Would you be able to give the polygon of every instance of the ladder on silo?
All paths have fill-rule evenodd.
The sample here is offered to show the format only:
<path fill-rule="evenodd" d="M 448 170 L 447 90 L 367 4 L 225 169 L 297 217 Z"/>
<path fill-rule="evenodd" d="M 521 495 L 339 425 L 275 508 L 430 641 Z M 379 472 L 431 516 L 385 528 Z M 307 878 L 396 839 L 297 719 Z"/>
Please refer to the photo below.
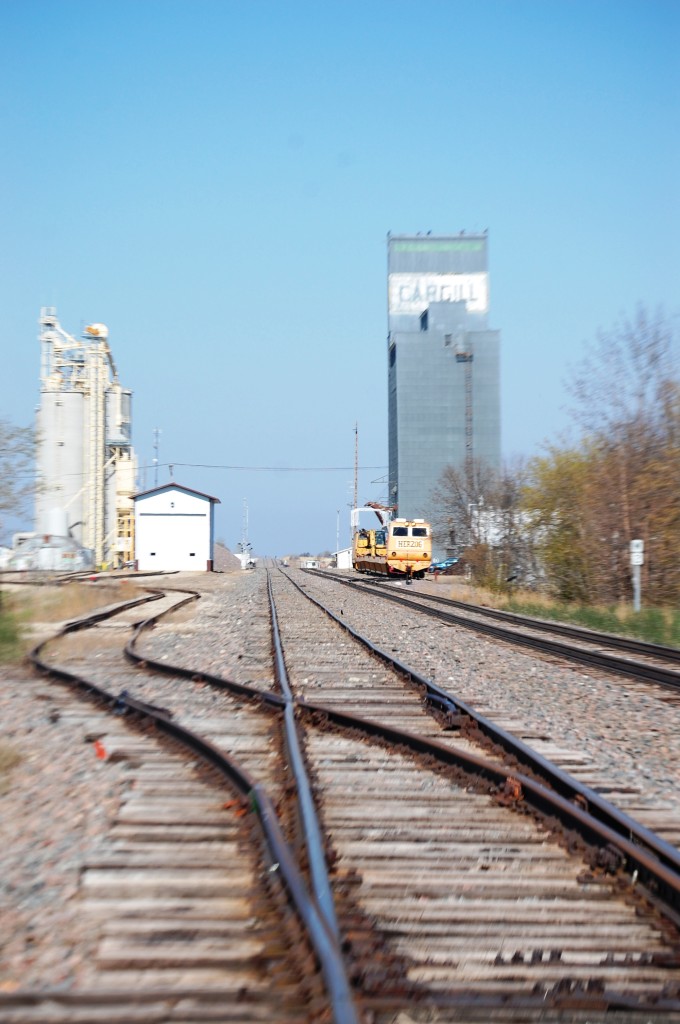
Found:
<path fill-rule="evenodd" d="M 471 349 L 456 351 L 456 362 L 464 364 L 465 414 L 465 471 L 467 481 L 471 484 L 473 476 L 473 380 L 472 372 L 473 356 Z"/>

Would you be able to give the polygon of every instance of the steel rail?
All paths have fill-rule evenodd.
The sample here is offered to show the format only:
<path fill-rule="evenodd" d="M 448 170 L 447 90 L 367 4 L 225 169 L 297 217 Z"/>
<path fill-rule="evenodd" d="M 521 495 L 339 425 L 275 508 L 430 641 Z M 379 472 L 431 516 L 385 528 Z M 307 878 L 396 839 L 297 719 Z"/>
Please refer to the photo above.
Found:
<path fill-rule="evenodd" d="M 368 649 L 424 690 L 430 702 L 450 713 L 466 715 L 497 743 L 517 756 L 527 754 L 523 759 L 539 776 L 539 781 L 514 770 L 488 762 L 483 758 L 419 735 L 396 730 L 379 722 L 362 718 L 326 705 L 295 699 L 295 705 L 302 716 L 321 716 L 343 728 L 356 729 L 431 757 L 503 786 L 509 802 L 516 802 L 528 795 L 528 802 L 545 815 L 556 818 L 600 848 L 604 861 L 629 871 L 633 886 L 640 880 L 646 894 L 662 913 L 680 927 L 680 852 L 542 757 L 515 737 L 496 726 L 462 702 L 373 644 L 311 596 L 284 572 L 283 576 L 304 596 Z M 165 674 L 182 674 L 281 708 L 284 700 L 279 695 L 209 674 L 163 663 L 154 663 L 135 654 L 134 659 L 152 665 Z M 137 637 L 147 623 L 140 623 L 136 632 Z M 154 617 L 153 621 L 169 613 L 170 609 Z"/>
<path fill-rule="evenodd" d="M 449 713 L 466 715 L 500 746 L 522 759 L 539 777 L 539 781 L 510 768 L 504 768 L 440 742 L 406 732 L 324 705 L 296 699 L 294 704 L 302 716 L 321 715 L 343 728 L 356 729 L 429 756 L 505 787 L 511 803 L 524 798 L 541 813 L 559 819 L 565 827 L 573 829 L 602 851 L 602 858 L 612 866 L 628 871 L 634 885 L 639 881 L 648 897 L 676 926 L 680 926 L 680 852 L 532 750 L 521 741 L 478 714 L 470 707 L 373 644 L 310 595 L 283 571 L 283 576 L 307 599 L 377 656 L 425 691 L 430 702 Z M 284 701 L 279 695 L 208 674 L 170 665 L 166 661 L 157 666 L 164 674 L 183 674 L 281 708 Z M 136 637 L 145 627 L 173 610 L 169 609 L 137 626 Z M 133 659 L 152 664 L 136 653 Z"/>
<path fill-rule="evenodd" d="M 108 572 L 100 572 L 96 570 L 85 570 L 77 572 L 64 573 L 48 570 L 11 570 L 5 569 L 0 571 L 0 586 L 4 585 L 11 586 L 22 585 L 38 587 L 43 586 L 59 586 L 73 582 L 93 582 L 104 581 L 137 580 L 148 577 L 159 577 L 179 574 L 179 570 L 149 571 L 133 571 L 129 572 L 117 571 L 115 576 Z M 28 578 L 31 574 L 35 578 Z"/>
<path fill-rule="evenodd" d="M 308 934 L 325 982 L 335 1024 L 358 1024 L 358 1018 L 337 937 L 329 926 L 326 915 L 307 891 L 304 880 L 284 836 L 273 804 L 266 790 L 251 777 L 248 772 L 208 741 L 173 721 L 170 711 L 132 697 L 124 690 L 118 696 L 103 689 L 91 681 L 62 667 L 52 666 L 41 657 L 42 649 L 61 636 L 79 629 L 83 629 L 144 601 L 153 600 L 153 596 L 128 602 L 69 623 L 54 635 L 43 641 L 30 652 L 29 659 L 39 670 L 83 690 L 88 696 L 119 714 L 129 711 L 185 746 L 222 774 L 239 791 L 247 806 L 256 813 L 272 866 L 279 870 L 294 907 Z M 154 623 L 165 614 L 200 596 L 192 592 L 184 601 L 136 626 L 136 634 L 149 623 Z"/>
<path fill-rule="evenodd" d="M 267 570 L 267 584 L 272 631 L 275 677 L 284 694 L 285 699 L 284 718 L 286 746 L 297 789 L 298 800 L 314 893 L 326 920 L 329 930 L 340 944 L 340 935 L 324 850 L 324 844 L 312 793 L 312 788 L 305 766 L 295 721 L 295 706 L 286 668 L 269 570 Z"/>
<path fill-rule="evenodd" d="M 330 929 L 325 909 L 309 896 L 299 868 L 284 837 L 274 806 L 265 788 L 256 782 L 249 773 L 208 741 L 173 721 L 167 711 L 122 694 L 118 706 L 128 708 L 152 720 L 158 729 L 182 743 L 223 774 L 242 795 L 251 809 L 256 812 L 272 859 L 272 866 L 279 870 L 316 953 L 326 985 L 335 1020 L 339 1024 L 359 1024 L 346 972 L 344 960 L 340 952 L 338 936 Z"/>
<path fill-rule="evenodd" d="M 381 599 L 395 603 L 453 625 L 459 625 L 502 641 L 523 646 L 572 661 L 636 679 L 650 681 L 674 690 L 680 689 L 680 671 L 652 665 L 565 644 L 517 632 L 454 613 L 428 607 L 409 597 L 391 592 L 386 592 L 376 585 L 372 593 L 377 593 Z M 371 586 L 363 581 L 349 581 L 333 576 L 334 581 L 349 586 Z M 431 595 L 422 595 L 423 600 L 431 600 Z M 550 629 L 550 623 L 545 623 L 543 629 Z M 601 643 L 607 643 L 603 636 Z"/>
<path fill-rule="evenodd" d="M 589 810 L 531 777 L 505 768 L 483 758 L 418 734 L 396 729 L 384 723 L 368 719 L 325 705 L 304 701 L 299 704 L 302 714 L 324 717 L 338 725 L 361 731 L 464 770 L 497 786 L 511 804 L 524 801 L 546 816 L 556 818 L 567 828 L 578 832 L 585 841 L 604 850 L 612 868 L 623 868 L 636 882 L 639 877 L 652 894 L 660 896 L 665 908 L 671 908 L 673 922 L 680 927 L 680 874 L 673 866 L 663 863 L 651 852 L 602 821 Z"/>
<path fill-rule="evenodd" d="M 287 574 L 280 570 L 298 591 L 373 654 L 423 690 L 429 703 L 452 716 L 452 725 L 456 715 L 464 715 L 476 723 L 482 733 L 504 750 L 517 758 L 558 794 L 569 800 L 576 801 L 595 819 L 624 839 L 634 841 L 640 848 L 650 851 L 660 864 L 672 871 L 680 879 L 680 851 L 657 835 L 609 803 L 597 793 L 569 775 L 534 750 L 513 734 L 503 729 L 454 695 L 438 686 L 429 679 L 399 660 L 361 634 L 306 591 Z M 680 900 L 675 908 L 680 912 Z"/>
<path fill-rule="evenodd" d="M 550 632 L 577 640 L 629 651 L 635 654 L 670 662 L 680 665 L 680 649 L 664 645 L 651 643 L 620 635 L 597 631 L 575 625 L 528 616 L 500 609 L 487 608 L 452 599 L 445 598 L 440 595 L 422 594 L 421 597 L 437 603 L 447 604 L 477 614 L 523 626 L 540 631 Z"/>
<path fill-rule="evenodd" d="M 648 642 L 621 635 L 592 630 L 582 626 L 529 616 L 505 610 L 486 607 L 435 594 L 423 592 L 416 592 L 411 596 L 434 603 L 458 608 L 476 614 L 524 626 L 533 629 L 557 634 L 622 650 L 627 650 L 640 655 L 680 664 L 680 648 Z M 318 570 L 302 569 L 303 572 L 323 578 L 331 578 L 335 581 L 351 586 L 379 591 L 386 581 L 381 579 L 349 578 Z"/>

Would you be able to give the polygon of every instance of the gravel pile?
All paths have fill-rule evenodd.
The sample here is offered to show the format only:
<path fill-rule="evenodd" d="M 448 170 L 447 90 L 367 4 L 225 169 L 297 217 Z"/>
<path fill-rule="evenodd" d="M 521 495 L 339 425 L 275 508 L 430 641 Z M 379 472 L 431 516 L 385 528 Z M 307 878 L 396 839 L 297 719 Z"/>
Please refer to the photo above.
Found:
<path fill-rule="evenodd" d="M 241 572 L 241 564 L 240 559 L 236 556 L 226 547 L 220 543 L 216 543 L 214 547 L 214 571 L 220 573 L 230 573 Z"/>

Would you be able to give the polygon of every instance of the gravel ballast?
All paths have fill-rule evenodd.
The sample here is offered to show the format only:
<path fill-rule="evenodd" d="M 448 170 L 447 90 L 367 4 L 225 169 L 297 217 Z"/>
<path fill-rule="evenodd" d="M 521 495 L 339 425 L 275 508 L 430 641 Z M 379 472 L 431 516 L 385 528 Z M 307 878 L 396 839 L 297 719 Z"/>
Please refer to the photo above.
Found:
<path fill-rule="evenodd" d="M 90 937 L 80 933 L 71 909 L 83 863 L 96 852 L 99 838 L 114 818 L 126 777 L 122 765 L 98 759 L 93 740 L 97 716 L 106 714 L 70 695 L 68 688 L 36 676 L 26 667 L 0 669 L 0 749 L 18 757 L 17 763 L 0 773 L 0 913 L 3 923 L 0 951 L 0 990 L 75 987 L 89 952 Z M 481 709 L 499 702 L 519 719 L 576 751 L 595 750 L 599 765 L 614 775 L 619 786 L 636 788 L 680 819 L 680 702 L 667 701 L 653 688 L 541 658 L 479 636 L 461 627 L 445 626 L 320 578 L 293 571 L 293 576 L 353 626 L 441 685 Z M 271 686 L 269 622 L 266 599 L 266 573 L 262 567 L 250 572 L 173 577 L 172 585 L 200 589 L 202 600 L 140 638 L 140 650 L 170 663 L 184 664 L 258 686 Z"/>

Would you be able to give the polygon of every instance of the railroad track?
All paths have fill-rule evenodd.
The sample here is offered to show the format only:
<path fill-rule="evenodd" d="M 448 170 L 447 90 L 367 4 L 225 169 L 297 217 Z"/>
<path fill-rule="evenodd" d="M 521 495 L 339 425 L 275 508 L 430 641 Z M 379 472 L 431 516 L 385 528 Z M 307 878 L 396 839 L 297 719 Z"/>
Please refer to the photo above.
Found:
<path fill-rule="evenodd" d="M 549 792 L 535 776 L 524 776 L 500 745 L 489 759 L 474 753 L 477 730 L 464 728 L 461 715 L 438 703 L 439 720 L 428 715 L 419 691 L 405 685 L 403 675 L 385 680 L 382 668 L 366 654 L 358 667 L 356 643 L 338 642 L 336 626 L 311 620 L 309 601 L 278 573 L 270 584 L 271 613 L 281 630 L 270 667 L 259 649 L 251 659 L 254 678 L 247 683 L 210 674 L 186 660 L 178 666 L 155 654 L 157 635 L 137 630 L 126 657 L 140 659 L 145 672 L 133 668 L 128 693 L 121 696 L 118 685 L 129 680 L 118 665 L 111 707 L 127 716 L 154 715 L 155 729 L 175 735 L 189 723 L 197 728 L 195 750 L 229 748 L 232 766 L 248 764 L 260 777 L 247 776 L 239 808 L 270 789 L 292 859 L 301 862 L 313 909 L 334 952 L 342 951 L 352 993 L 351 1007 L 338 997 L 313 940 L 306 940 L 317 967 L 311 979 L 323 976 L 332 1020 L 597 1020 L 596 1013 L 624 1020 L 680 1019 L 676 872 L 587 814 L 579 803 Z M 304 972 L 287 967 L 279 944 L 292 1014 L 299 1011 L 300 989 L 289 983 L 298 973 L 306 976 L 307 1019 L 316 1019 L 319 983 L 309 979 L 309 951 Z M 257 1019 L 225 1015 L 234 1002 L 224 987 L 220 1008 L 210 992 L 198 1010 L 214 1020 Z M 307 763 L 312 782 L 297 775 L 298 809 L 290 816 L 290 769 L 297 761 L 296 773 Z M 92 668 L 87 652 L 77 643 L 68 656 L 78 669 Z M 141 1020 L 171 1020 L 180 1003 Z M 285 740 L 267 741 L 287 715 Z M 315 804 L 320 810 L 319 845 L 313 842 Z M 168 767 L 156 777 L 167 800 Z M 151 930 L 142 929 L 146 972 Z M 108 676 L 112 668 L 100 660 L 95 676 Z M 304 937 L 297 935 L 296 953 L 304 960 Z M 70 669 L 90 693 L 94 683 Z M 107 856 L 91 870 L 109 871 Z M 182 626 L 158 629 L 166 639 Z M 134 941 L 122 923 L 123 945 Z M 302 832 L 291 820 L 297 816 L 306 823 Z M 140 1000 L 151 1007 L 151 992 Z"/>
<path fill-rule="evenodd" d="M 306 755 L 318 784 L 316 799 L 332 846 L 329 855 L 340 931 L 351 959 L 350 976 L 360 979 L 361 1005 L 390 1020 L 401 1010 L 424 1003 L 440 1012 L 455 1004 L 471 1014 L 471 1004 L 478 1000 L 482 1016 L 499 1012 L 508 999 L 512 1006 L 512 1015 L 523 1013 L 522 1019 L 542 1019 L 546 1004 L 558 1005 L 565 1000 L 584 1009 L 616 1004 L 620 997 L 635 1003 L 637 995 L 618 996 L 610 988 L 617 984 L 615 972 L 606 980 L 592 967 L 599 957 L 620 970 L 618 981 L 634 972 L 636 960 L 664 961 L 665 953 L 614 952 L 611 946 L 598 953 L 592 945 L 584 951 L 578 968 L 578 938 L 569 950 L 566 969 L 554 943 L 563 926 L 551 932 L 544 916 L 534 934 L 527 919 L 510 920 L 508 934 L 499 940 L 498 928 L 492 928 L 482 937 L 482 921 L 497 921 L 503 905 L 480 897 L 479 916 L 472 930 L 478 932 L 477 963 L 469 974 L 451 961 L 452 949 L 466 944 L 454 921 L 440 916 L 434 929 L 410 922 L 408 939 L 402 936 L 398 922 L 385 918 L 385 928 L 366 927 L 380 910 L 396 906 L 393 890 L 379 896 L 394 855 L 393 842 L 403 828 L 404 850 L 412 843 L 410 867 L 398 858 L 389 884 L 402 892 L 406 904 L 399 909 L 399 920 L 408 915 L 407 902 L 419 923 L 424 917 L 424 906 L 444 885 L 442 865 L 455 862 L 457 839 L 453 839 L 449 817 L 426 831 L 438 799 L 425 812 L 405 799 L 404 794 L 418 791 L 418 780 L 426 770 L 424 790 L 428 795 L 444 765 L 456 775 L 464 794 L 476 785 L 493 790 L 501 802 L 517 806 L 516 796 L 523 786 L 533 790 L 537 808 L 545 797 L 542 787 L 518 774 L 516 764 L 503 763 L 503 751 L 497 756 L 498 773 L 490 783 L 494 769 L 471 753 L 463 756 L 457 730 L 458 745 L 425 710 L 419 694 L 392 676 L 387 682 L 375 661 L 359 651 L 355 643 L 341 637 L 332 622 L 310 621 L 308 601 L 299 590 L 293 590 L 278 573 L 272 576 L 271 599 L 281 631 L 279 663 L 285 658 L 291 688 L 300 700 L 296 714 L 305 721 Z M 386 749 L 395 745 L 408 751 L 407 760 L 424 758 L 428 763 L 409 778 L 394 777 L 394 801 L 387 806 L 387 793 L 392 787 L 394 761 Z M 529 919 L 539 890 L 546 897 L 538 916 L 546 915 L 555 894 L 541 869 L 537 866 L 537 887 L 529 898 Z M 349 841 L 345 846 L 341 827 L 336 832 L 325 815 L 330 792 L 342 794 L 335 802 L 337 821 L 349 816 Z M 496 848 L 510 904 L 518 905 L 506 872 L 516 849 L 501 842 L 502 856 Z M 582 905 L 570 919 L 574 936 L 595 913 L 592 904 L 587 911 Z M 489 829 L 503 831 L 499 820 L 489 820 L 477 834 L 489 854 Z M 355 808 L 347 813 L 347 799 L 360 791 L 360 783 L 365 786 L 366 804 L 352 799 Z M 422 852 L 432 855 L 432 874 L 426 883 Z M 488 864 L 482 864 L 477 888 L 486 891 Z M 575 805 L 558 801 L 551 808 L 555 815 L 558 805 L 568 818 Z M 542 855 L 523 846 L 529 863 L 541 864 Z M 471 808 L 469 826 L 484 819 L 479 806 Z M 366 897 L 367 878 L 377 878 L 374 898 Z M 511 942 L 514 926 L 516 939 L 533 935 L 521 950 Z M 470 908 L 456 899 L 459 918 L 469 918 Z M 607 847 L 589 853 L 591 860 L 612 855 Z M 603 892 L 587 873 L 574 876 L 593 883 L 594 891 Z M 593 997 L 593 988 L 609 989 L 608 995 Z M 544 849 L 546 837 L 538 825 L 539 845 Z M 530 992 L 535 984 L 542 993 L 538 1002 Z M 462 807 L 456 807 L 454 820 L 463 822 Z M 520 859 L 514 870 L 523 878 L 525 870 Z M 275 685 L 276 680 L 259 679 L 258 686 Z M 675 976 L 671 951 L 668 979 Z M 506 977 L 500 969 L 509 950 Z M 531 944 L 540 935 L 544 941 L 539 949 Z M 420 878 L 422 884 L 410 885 L 409 876 Z M 565 880 L 558 870 L 559 883 L 552 879 L 557 889 Z M 474 741 L 463 739 L 462 744 L 472 750 Z M 363 732 L 368 736 L 358 743 L 356 733 Z M 439 955 L 439 969 L 429 970 Z M 577 858 L 578 871 L 583 871 L 583 859 Z M 366 743 L 374 749 L 370 757 L 366 752 Z M 416 731 L 402 732 L 404 725 Z M 366 950 L 370 951 L 369 964 L 365 959 Z M 432 740 L 424 738 L 429 728 Z M 670 1001 L 664 1010 L 673 1011 Z M 671 950 L 678 944 L 671 938 Z M 609 938 L 618 930 L 615 924 Z"/>
<path fill-rule="evenodd" d="M 602 633 L 583 628 L 470 604 L 441 596 L 412 590 L 406 595 L 387 580 L 358 578 L 316 570 L 304 569 L 305 574 L 332 579 L 346 586 L 372 593 L 387 601 L 421 611 L 444 622 L 468 628 L 495 639 L 527 647 L 540 652 L 638 680 L 647 680 L 666 687 L 680 699 L 680 649 L 648 643 L 631 638 Z M 565 637 L 574 642 L 566 643 L 553 637 Z M 636 657 L 623 657 L 620 652 Z"/>
<path fill-rule="evenodd" d="M 123 659 L 130 632 L 140 627 L 139 604 L 149 596 L 79 619 L 32 654 L 37 667 L 73 688 L 51 690 L 50 713 L 55 722 L 76 721 L 104 764 L 125 768 L 119 808 L 96 853 L 85 861 L 70 918 L 74 933 L 59 935 L 59 943 L 80 948 L 79 970 L 71 990 L 35 988 L 0 995 L 0 1019 L 4 1022 L 68 1020 L 146 1021 L 307 1021 L 327 1018 L 328 978 L 338 957 L 328 943 L 325 926 L 308 896 L 278 819 L 286 816 L 284 788 L 273 767 L 278 761 L 276 721 L 271 714 L 254 712 L 240 694 L 209 691 L 200 683 L 182 698 L 183 715 L 145 699 L 165 695 L 174 700 L 187 679 L 139 671 Z M 146 620 L 149 624 L 195 595 L 152 595 L 166 606 Z M 75 704 L 72 689 L 89 700 Z M 275 809 L 270 793 L 280 802 Z"/>
<path fill-rule="evenodd" d="M 277 573 L 270 582 L 291 689 L 302 701 L 299 712 L 313 723 L 306 728 L 307 754 L 316 783 L 322 821 L 333 846 L 333 870 L 337 878 L 354 883 L 350 912 L 359 909 L 375 925 L 369 936 L 362 927 L 349 947 L 358 957 L 364 946 L 373 949 L 373 968 L 363 976 L 364 1003 L 380 1014 L 424 1003 L 440 1012 L 470 1012 L 476 1000 L 489 1016 L 508 1006 L 527 1015 L 559 1007 L 563 999 L 584 1011 L 634 1003 L 648 985 L 670 992 L 679 962 L 677 938 L 669 935 L 670 947 L 642 952 L 652 932 L 629 939 L 632 905 L 617 884 L 627 885 L 617 868 L 611 877 L 593 867 L 605 853 L 606 843 L 595 853 L 573 837 L 580 828 L 569 812 L 570 801 L 548 796 L 545 787 L 526 778 L 501 753 L 493 764 L 450 740 L 428 713 L 421 695 L 368 659 L 360 666 L 355 644 L 334 638 L 338 626 L 327 619 L 322 628 L 310 615 L 306 596 Z M 669 966 L 667 977 L 637 971 L 643 962 Z M 556 817 L 563 813 L 562 824 L 553 832 Z M 345 915 L 340 899 L 341 932 Z"/>
<path fill-rule="evenodd" d="M 583 785 L 581 798 L 592 810 L 595 795 L 602 795 L 607 804 L 614 803 L 628 816 L 642 823 L 677 849 L 680 845 L 680 808 L 665 795 L 652 791 L 647 793 L 640 773 L 623 783 L 602 759 L 599 748 L 565 742 L 564 736 L 545 724 L 545 719 L 532 706 L 532 699 L 540 706 L 547 698 L 539 684 L 540 674 L 533 663 L 526 699 L 518 705 L 516 690 L 507 694 L 502 686 L 482 686 L 473 676 L 457 671 L 456 660 L 451 663 L 455 673 L 441 686 L 435 686 L 432 676 L 411 672 L 442 706 L 462 710 L 466 717 L 475 722 L 490 740 L 511 749 L 516 739 L 521 740 L 524 748 L 523 757 L 537 755 L 535 766 L 540 776 L 547 762 L 560 768 L 571 778 L 577 778 Z M 390 636 L 414 630 L 415 618 L 389 616 L 389 626 L 375 627 L 385 618 L 376 613 L 372 590 L 358 608 L 338 598 L 332 583 L 321 587 L 303 586 L 306 593 L 334 609 L 337 622 L 362 627 L 364 621 L 370 621 L 371 642 L 380 646 L 384 660 L 391 661 L 394 657 Z M 648 700 L 648 682 L 626 683 L 626 690 L 638 690 L 643 698 Z M 420 605 L 407 599 L 403 607 L 420 614 Z M 667 703 L 667 689 L 658 687 L 656 698 Z M 441 646 L 447 648 L 450 643 L 445 622 Z M 300 573 L 299 580 L 312 579 L 308 573 Z M 324 576 L 316 575 L 312 578 L 321 585 Z M 578 690 L 574 697 L 578 701 L 584 694 Z M 613 699 L 607 692 L 604 699 Z"/>

